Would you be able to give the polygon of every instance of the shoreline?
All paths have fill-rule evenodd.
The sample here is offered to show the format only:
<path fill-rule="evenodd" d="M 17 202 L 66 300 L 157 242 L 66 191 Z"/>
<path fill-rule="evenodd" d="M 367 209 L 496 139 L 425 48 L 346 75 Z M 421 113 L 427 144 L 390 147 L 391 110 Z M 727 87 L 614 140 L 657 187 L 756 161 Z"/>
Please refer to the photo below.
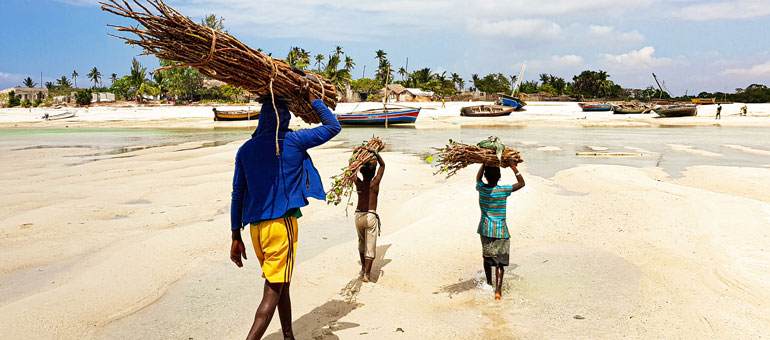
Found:
<path fill-rule="evenodd" d="M 661 118 L 654 114 L 642 114 L 621 115 L 610 112 L 582 112 L 575 102 L 533 102 L 526 106 L 524 111 L 517 111 L 506 117 L 460 117 L 459 112 L 461 106 L 491 104 L 490 102 L 447 102 L 443 109 L 440 103 L 401 103 L 424 108 L 413 128 L 430 129 L 479 127 L 654 127 L 720 126 L 727 127 L 770 127 L 770 104 L 750 104 L 749 116 L 740 116 L 736 113 L 742 104 L 731 104 L 723 106 L 723 120 L 714 120 L 715 106 L 701 106 L 697 117 Z M 40 116 L 53 110 L 45 108 L 25 109 L 0 109 L 0 128 L 59 128 L 77 127 L 110 128 L 207 129 L 243 129 L 256 127 L 257 121 L 215 122 L 211 112 L 212 106 L 149 106 L 125 107 L 93 106 L 87 111 L 83 108 L 62 109 L 58 111 L 75 110 L 78 115 L 71 119 L 56 121 L 42 121 Z M 376 108 L 383 104 L 366 102 L 362 103 L 339 103 L 334 113 L 339 113 Z M 292 128 L 311 127 L 295 118 L 292 122 Z M 240 109 L 255 109 L 259 106 L 231 106 Z"/>

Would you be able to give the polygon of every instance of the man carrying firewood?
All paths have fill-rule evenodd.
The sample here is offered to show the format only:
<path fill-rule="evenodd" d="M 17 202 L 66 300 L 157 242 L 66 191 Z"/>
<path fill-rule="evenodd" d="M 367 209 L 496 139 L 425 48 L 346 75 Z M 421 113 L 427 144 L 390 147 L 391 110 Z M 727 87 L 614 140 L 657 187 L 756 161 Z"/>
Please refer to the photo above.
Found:
<path fill-rule="evenodd" d="M 231 208 L 231 221 L 232 241 L 230 253 L 231 260 L 239 267 L 243 266 L 242 260 L 246 260 L 246 252 L 240 231 L 245 225 L 249 225 L 253 245 L 261 266 L 265 280 L 263 296 L 247 339 L 260 339 L 266 331 L 277 307 L 284 339 L 293 339 L 290 293 L 290 284 L 294 267 L 298 232 L 297 221 L 302 215 L 300 208 L 306 206 L 310 197 L 322 200 L 326 197 L 320 177 L 307 152 L 310 148 L 324 144 L 340 132 L 341 126 L 327 106 L 310 91 L 304 91 L 323 124 L 317 128 L 294 131 L 288 129 L 291 116 L 285 99 L 263 99 L 258 127 L 250 139 L 237 151 L 234 175 Z M 303 89 L 309 88 L 305 83 Z"/>
<path fill-rule="evenodd" d="M 360 255 L 362 280 L 364 282 L 369 282 L 372 266 L 376 253 L 376 242 L 380 229 L 380 219 L 376 212 L 380 182 L 384 174 L 385 164 L 381 156 L 376 150 L 368 150 L 374 154 L 376 160 L 370 160 L 361 168 L 360 173 L 362 178 L 356 177 L 355 181 L 356 191 L 358 195 L 358 201 L 355 214 L 355 222 L 358 238 L 358 250 Z"/>

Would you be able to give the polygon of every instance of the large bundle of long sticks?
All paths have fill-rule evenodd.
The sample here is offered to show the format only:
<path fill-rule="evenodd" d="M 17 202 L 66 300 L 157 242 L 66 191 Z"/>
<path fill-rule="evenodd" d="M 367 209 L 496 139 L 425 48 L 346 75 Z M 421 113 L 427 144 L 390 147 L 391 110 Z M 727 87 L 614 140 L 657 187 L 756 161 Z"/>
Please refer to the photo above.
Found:
<path fill-rule="evenodd" d="M 348 166 L 342 169 L 342 171 L 339 175 L 332 177 L 333 181 L 331 188 L 327 193 L 327 204 L 333 204 L 338 205 L 344 197 L 350 198 L 354 187 L 354 182 L 360 169 L 368 162 L 376 159 L 375 153 L 378 153 L 384 149 L 385 143 L 377 137 L 373 137 L 372 139 L 355 148 L 349 162 Z"/>
<path fill-rule="evenodd" d="M 141 46 L 145 50 L 144 55 L 154 54 L 161 59 L 181 63 L 167 68 L 192 66 L 196 68 L 204 75 L 242 88 L 255 95 L 289 99 L 293 113 L 308 123 L 320 123 L 320 119 L 307 101 L 307 91 L 302 87 L 309 85 L 309 89 L 328 106 L 334 110 L 337 100 L 337 89 L 324 78 L 306 71 L 307 76 L 294 72 L 284 60 L 273 58 L 244 44 L 228 34 L 197 24 L 160 0 L 104 0 L 101 4 L 102 10 L 137 21 L 142 26 L 130 27 L 110 25 L 120 32 L 127 32 L 135 34 L 134 38 L 112 35 L 123 40 L 128 44 Z"/>
<path fill-rule="evenodd" d="M 448 173 L 445 177 L 449 178 L 462 169 L 472 164 L 484 164 L 490 166 L 505 167 L 509 167 L 523 162 L 519 152 L 511 148 L 505 148 L 502 154 L 502 160 L 498 158 L 493 150 L 456 142 L 450 140 L 450 144 L 442 148 L 434 148 L 438 151 L 437 155 L 438 169 L 433 175 L 444 172 Z"/>

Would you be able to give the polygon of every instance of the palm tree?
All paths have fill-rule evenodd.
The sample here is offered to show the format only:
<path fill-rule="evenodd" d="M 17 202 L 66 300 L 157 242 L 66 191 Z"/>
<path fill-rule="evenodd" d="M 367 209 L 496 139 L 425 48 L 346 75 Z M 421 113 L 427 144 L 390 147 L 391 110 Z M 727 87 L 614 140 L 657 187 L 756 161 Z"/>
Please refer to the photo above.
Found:
<path fill-rule="evenodd" d="M 339 56 L 344 53 L 341 46 L 336 46 L 334 54 L 337 56 Z"/>
<path fill-rule="evenodd" d="M 451 73 L 451 81 L 455 86 L 458 90 L 458 91 L 462 92 L 464 88 L 464 80 L 456 73 Z"/>
<path fill-rule="evenodd" d="M 376 51 L 376 59 L 377 59 L 381 62 L 386 57 L 387 53 L 380 49 Z"/>
<path fill-rule="evenodd" d="M 289 52 L 287 56 L 286 61 L 288 65 L 293 66 L 300 68 L 304 68 L 310 64 L 310 54 L 305 50 L 298 47 L 292 47 Z"/>
<path fill-rule="evenodd" d="M 78 71 L 73 70 L 72 77 L 74 81 L 75 87 L 76 89 L 77 87 L 77 77 L 80 75 L 76 72 Z"/>
<path fill-rule="evenodd" d="M 53 90 L 54 86 L 55 86 L 53 82 L 46 82 L 44 86 L 50 91 Z"/>
<path fill-rule="evenodd" d="M 70 88 L 72 87 L 72 83 L 65 77 L 67 76 L 63 76 L 59 79 L 57 79 L 57 86 L 59 86 L 61 88 Z"/>
<path fill-rule="evenodd" d="M 111 76 L 110 81 L 111 79 L 111 84 L 114 84 L 118 79 L 117 80 L 117 75 L 118 74 L 114 73 Z"/>
<path fill-rule="evenodd" d="M 26 77 L 28 78 L 24 79 L 22 84 L 27 87 L 30 88 L 34 88 L 37 84 L 30 78 L 32 77 Z"/>
<path fill-rule="evenodd" d="M 479 78 L 478 74 L 472 74 L 472 82 L 474 87 L 477 92 L 478 90 L 478 86 L 480 78 Z"/>
<path fill-rule="evenodd" d="M 351 57 L 347 56 L 345 58 L 344 65 L 345 63 L 344 69 L 350 71 L 354 68 L 355 64 L 355 63 Z"/>
<path fill-rule="evenodd" d="M 98 70 L 95 66 L 86 76 L 94 82 L 94 88 L 96 88 L 102 75 Z"/>
<path fill-rule="evenodd" d="M 405 76 L 407 73 L 405 67 L 400 67 L 397 73 L 402 76 L 402 81 L 404 81 Z"/>
<path fill-rule="evenodd" d="M 320 73 L 321 68 L 321 64 L 324 59 L 325 59 L 324 55 L 320 54 L 316 55 L 315 57 L 317 69 Z"/>

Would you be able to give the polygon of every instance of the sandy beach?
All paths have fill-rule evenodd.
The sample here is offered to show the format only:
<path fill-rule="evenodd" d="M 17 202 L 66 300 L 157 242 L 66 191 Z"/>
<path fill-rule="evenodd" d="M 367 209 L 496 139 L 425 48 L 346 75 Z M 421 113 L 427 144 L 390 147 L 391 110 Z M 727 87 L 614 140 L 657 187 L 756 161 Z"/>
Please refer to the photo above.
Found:
<path fill-rule="evenodd" d="M 524 111 L 516 111 L 509 116 L 482 119 L 459 116 L 460 109 L 465 106 L 489 104 L 493 102 L 447 102 L 443 109 L 438 101 L 417 103 L 398 103 L 406 106 L 423 108 L 416 124 L 417 128 L 433 129 L 440 128 L 508 126 L 519 127 L 553 127 L 557 126 L 572 127 L 653 127 L 680 126 L 717 126 L 747 127 L 770 126 L 770 104 L 748 104 L 748 116 L 739 116 L 739 110 L 744 104 L 739 103 L 723 105 L 722 120 L 715 120 L 716 105 L 700 106 L 696 117 L 661 118 L 656 114 L 614 114 L 610 112 L 583 112 L 575 102 L 529 102 Z M 152 106 L 138 106 L 134 104 L 115 106 L 93 106 L 89 108 L 70 108 L 54 109 L 40 108 L 26 109 L 22 108 L 0 109 L 0 127 L 99 127 L 122 128 L 232 128 L 255 126 L 256 122 L 213 122 L 212 106 L 203 105 L 187 106 L 158 105 Z M 382 103 L 339 103 L 334 112 L 340 114 L 382 107 Z M 77 117 L 59 121 L 45 121 L 40 118 L 46 113 L 53 114 L 75 110 Z M 219 109 L 260 109 L 258 102 L 251 105 L 229 106 Z M 310 127 L 299 120 L 292 120 L 293 127 Z"/>
<path fill-rule="evenodd" d="M 469 167 L 449 179 L 436 175 L 420 150 L 411 153 L 404 145 L 393 145 L 382 154 L 388 164 L 381 191 L 379 212 L 383 223 L 371 284 L 357 280 L 359 267 L 352 213 L 316 200 L 302 211 L 296 272 L 291 285 L 295 334 L 302 339 L 757 339 L 770 335 L 770 146 L 761 139 L 770 123 L 770 105 L 749 105 L 749 117 L 737 116 L 739 104 L 725 106 L 722 120 L 715 122 L 711 107 L 703 107 L 698 117 L 667 119 L 578 112 L 575 103 L 531 103 L 524 112 L 498 119 L 472 119 L 453 116 L 465 103 L 448 103 L 445 110 L 430 102 L 413 130 L 389 129 L 392 142 L 406 144 L 403 134 L 435 146 L 448 135 L 472 134 L 471 138 L 498 132 L 489 128 L 519 127 L 507 137 L 526 159 L 521 168 L 528 185 L 509 199 L 508 208 L 512 252 L 501 301 L 494 301 L 492 288 L 484 284 L 477 223 L 480 214 L 473 182 L 477 167 Z M 262 292 L 261 271 L 247 236 L 248 258 L 241 270 L 229 261 L 229 206 L 234 155 L 256 122 L 213 123 L 210 108 L 91 108 L 71 121 L 41 122 L 42 110 L 0 109 L 0 258 L 0 339 L 242 339 L 247 333 Z M 310 152 L 324 180 L 338 172 L 348 159 L 352 141 L 372 132 L 345 131 L 331 142 Z M 670 133 L 671 139 L 636 137 L 613 144 L 602 129 L 588 141 L 545 142 L 547 135 L 571 134 L 582 129 L 628 127 L 628 133 Z M 130 128 L 202 130 L 175 142 L 149 142 L 146 135 Z M 59 132 L 63 129 L 121 129 L 119 133 L 89 137 L 73 131 L 62 142 L 37 130 Z M 632 153 L 633 159 L 614 164 L 610 157 L 575 157 L 576 151 Z M 214 127 L 233 128 L 226 139 L 204 134 Z M 277 315 L 265 338 L 281 339 Z M 718 141 L 701 137 L 738 130 Z M 341 104 L 336 112 L 352 111 L 357 104 Z M 83 142 L 102 137 L 102 148 Z M 515 181 L 511 172 L 503 172 L 503 182 Z M 669 125 L 707 129 L 662 129 Z"/>

